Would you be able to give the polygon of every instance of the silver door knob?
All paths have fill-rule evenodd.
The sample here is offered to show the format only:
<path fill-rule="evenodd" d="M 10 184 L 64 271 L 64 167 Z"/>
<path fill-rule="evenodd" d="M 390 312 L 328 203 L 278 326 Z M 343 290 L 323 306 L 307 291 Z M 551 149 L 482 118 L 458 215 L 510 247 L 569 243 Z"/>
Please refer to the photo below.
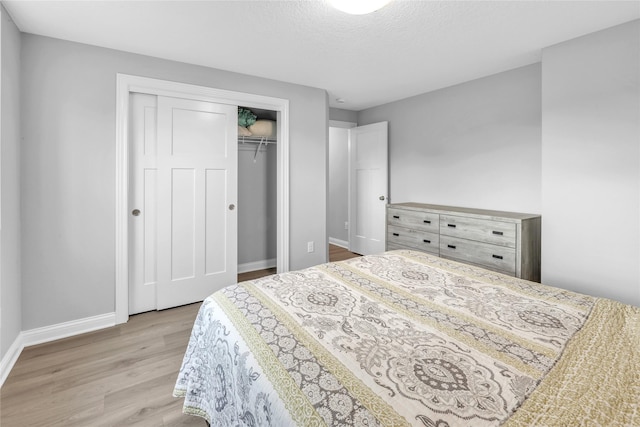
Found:
<path fill-rule="evenodd" d="M 141 212 L 139 209 L 135 209 L 132 211 L 132 215 L 135 216 L 139 216 Z"/>
<path fill-rule="evenodd" d="M 385 200 L 385 196 L 381 196 L 380 195 L 379 200 L 384 201 Z"/>
<path fill-rule="evenodd" d="M 233 210 L 235 209 L 235 205 L 234 204 L 230 204 L 229 206 L 229 210 Z"/>

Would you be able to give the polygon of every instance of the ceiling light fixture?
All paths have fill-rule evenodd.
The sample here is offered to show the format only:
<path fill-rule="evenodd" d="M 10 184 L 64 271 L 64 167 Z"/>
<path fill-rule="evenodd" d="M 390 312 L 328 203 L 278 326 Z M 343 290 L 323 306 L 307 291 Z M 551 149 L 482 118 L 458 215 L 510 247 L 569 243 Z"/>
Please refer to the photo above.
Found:
<path fill-rule="evenodd" d="M 350 14 L 361 15 L 370 13 L 380 9 L 390 2 L 392 0 L 329 0 L 330 4 L 337 9 Z"/>

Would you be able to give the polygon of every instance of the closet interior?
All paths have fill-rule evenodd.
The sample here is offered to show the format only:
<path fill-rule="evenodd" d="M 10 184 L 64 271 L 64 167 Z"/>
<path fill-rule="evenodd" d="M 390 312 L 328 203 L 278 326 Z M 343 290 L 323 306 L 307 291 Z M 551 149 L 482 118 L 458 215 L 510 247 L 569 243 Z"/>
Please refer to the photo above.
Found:
<path fill-rule="evenodd" d="M 277 112 L 249 107 L 238 107 L 238 273 L 276 267 L 277 254 Z"/>

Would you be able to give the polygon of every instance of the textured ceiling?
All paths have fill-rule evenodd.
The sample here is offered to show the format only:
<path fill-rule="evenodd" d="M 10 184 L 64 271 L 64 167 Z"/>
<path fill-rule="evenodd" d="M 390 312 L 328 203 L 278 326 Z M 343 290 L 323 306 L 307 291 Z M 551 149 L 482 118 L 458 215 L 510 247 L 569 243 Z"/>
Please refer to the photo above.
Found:
<path fill-rule="evenodd" d="M 640 1 L 470 1 L 422 1 L 395 0 L 383 9 L 368 15 L 348 15 L 334 9 L 324 0 L 293 1 L 4 1 L 4 4 L 21 31 L 279 80 L 327 89 L 331 106 L 359 110 L 540 61 L 542 48 L 592 32 L 640 18 Z M 343 98 L 346 102 L 338 104 L 335 98 Z"/>

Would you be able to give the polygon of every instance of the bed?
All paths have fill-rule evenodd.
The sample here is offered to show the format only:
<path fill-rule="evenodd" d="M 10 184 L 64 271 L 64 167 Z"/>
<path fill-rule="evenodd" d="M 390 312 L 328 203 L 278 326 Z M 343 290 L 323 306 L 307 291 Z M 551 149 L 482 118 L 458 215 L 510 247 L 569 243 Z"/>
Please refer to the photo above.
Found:
<path fill-rule="evenodd" d="M 222 289 L 205 300 L 199 310 L 173 394 L 184 399 L 183 413 L 204 417 L 212 426 L 402 426 L 441 427 L 468 426 L 640 426 L 640 308 L 530 282 L 416 251 L 400 250 L 332 263 L 246 282 Z"/>

